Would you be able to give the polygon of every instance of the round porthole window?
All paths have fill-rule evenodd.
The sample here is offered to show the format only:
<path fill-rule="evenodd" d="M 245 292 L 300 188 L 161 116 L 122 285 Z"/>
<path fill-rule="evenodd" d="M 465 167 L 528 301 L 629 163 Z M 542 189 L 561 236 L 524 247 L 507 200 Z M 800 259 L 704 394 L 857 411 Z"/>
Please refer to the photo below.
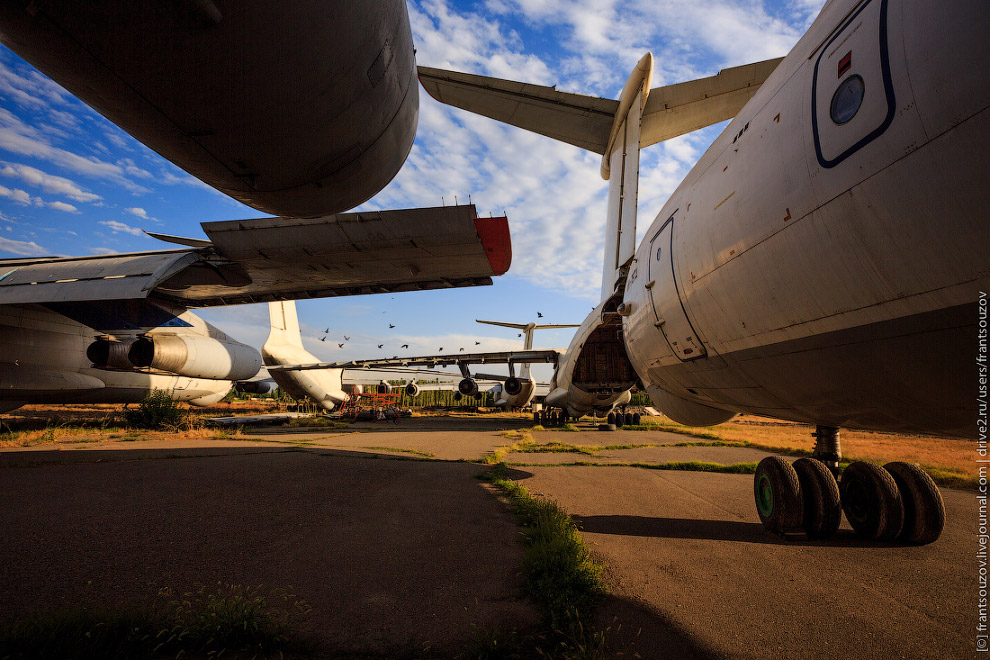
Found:
<path fill-rule="evenodd" d="M 833 95 L 830 108 L 830 115 L 832 120 L 839 125 L 847 123 L 856 115 L 862 104 L 865 92 L 865 83 L 859 75 L 853 75 L 843 80 Z"/>

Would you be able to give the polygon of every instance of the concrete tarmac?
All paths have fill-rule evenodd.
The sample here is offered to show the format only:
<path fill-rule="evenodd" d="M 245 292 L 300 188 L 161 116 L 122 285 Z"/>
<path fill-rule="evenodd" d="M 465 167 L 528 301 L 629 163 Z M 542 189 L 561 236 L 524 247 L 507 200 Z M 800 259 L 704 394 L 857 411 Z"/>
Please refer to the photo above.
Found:
<path fill-rule="evenodd" d="M 85 451 L 0 450 L 0 616 L 8 618 L 42 606 L 146 597 L 149 584 L 179 588 L 219 582 L 290 587 L 315 608 L 310 629 L 330 648 L 359 657 L 429 649 L 443 657 L 456 655 L 472 637 L 474 626 L 531 629 L 539 617 L 521 596 L 519 531 L 504 507 L 474 476 L 479 466 L 449 461 L 478 458 L 509 441 L 499 433 L 524 423 L 468 418 L 436 421 L 404 420 L 399 427 L 366 426 L 361 432 L 283 433 L 231 442 L 221 440 L 72 446 Z M 655 443 L 662 446 L 584 454 L 507 454 L 513 477 L 534 493 L 555 499 L 576 518 L 587 542 L 607 566 L 612 594 L 599 610 L 616 658 L 976 658 L 977 516 L 975 494 L 945 489 L 947 527 L 938 543 L 918 548 L 859 541 L 844 522 L 838 538 L 827 542 L 784 541 L 763 531 L 754 507 L 751 475 L 669 471 L 619 466 L 614 463 L 702 460 L 726 464 L 760 459 L 766 452 L 738 448 L 669 446 L 688 438 L 660 432 L 535 432 L 535 440 L 594 445 Z M 580 461 L 599 465 L 558 465 Z"/>

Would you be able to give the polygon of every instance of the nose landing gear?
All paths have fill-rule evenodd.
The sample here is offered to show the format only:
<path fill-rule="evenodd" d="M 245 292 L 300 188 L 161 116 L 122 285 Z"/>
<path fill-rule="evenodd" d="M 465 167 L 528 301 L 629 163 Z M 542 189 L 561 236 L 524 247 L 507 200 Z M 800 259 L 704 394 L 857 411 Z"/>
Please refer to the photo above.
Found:
<path fill-rule="evenodd" d="M 809 539 L 826 539 L 836 534 L 843 511 L 856 533 L 868 539 L 916 545 L 928 544 L 938 539 L 944 526 L 944 505 L 937 486 L 929 475 L 916 465 L 900 462 L 889 463 L 883 467 L 861 461 L 850 464 L 836 481 L 841 454 L 838 428 L 818 426 L 816 433 L 817 441 L 813 457 L 799 459 L 791 465 L 781 457 L 771 456 L 762 460 L 756 469 L 754 491 L 759 516 L 767 530 L 783 536 L 803 530 Z"/>

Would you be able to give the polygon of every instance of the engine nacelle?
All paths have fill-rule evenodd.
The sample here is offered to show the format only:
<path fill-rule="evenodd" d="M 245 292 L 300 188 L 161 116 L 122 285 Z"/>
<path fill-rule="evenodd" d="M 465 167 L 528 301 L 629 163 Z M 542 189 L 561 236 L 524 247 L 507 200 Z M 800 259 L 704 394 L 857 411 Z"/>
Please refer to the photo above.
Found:
<path fill-rule="evenodd" d="M 453 400 L 458 402 L 462 400 L 463 396 L 459 391 L 458 391 L 453 394 Z"/>
<path fill-rule="evenodd" d="M 458 392 L 465 396 L 475 396 L 478 392 L 478 386 L 476 381 L 471 378 L 463 378 L 458 385 Z"/>
<path fill-rule="evenodd" d="M 504 381 L 503 387 L 506 394 L 513 396 L 520 394 L 523 386 L 521 380 L 515 377 L 510 377 Z"/>
<path fill-rule="evenodd" d="M 411 382 L 405 385 L 404 391 L 407 396 L 413 397 L 417 396 L 420 390 L 419 386 L 415 383 Z"/>
<path fill-rule="evenodd" d="M 235 383 L 234 389 L 239 392 L 249 394 L 266 394 L 275 390 L 277 386 L 275 382 L 271 380 L 257 380 L 255 381 L 243 381 Z"/>
<path fill-rule="evenodd" d="M 388 383 L 383 380 L 376 386 L 376 392 L 379 394 L 390 394 L 392 391 L 392 386 Z"/>
<path fill-rule="evenodd" d="M 174 335 L 148 334 L 134 341 L 128 353 L 129 362 L 134 366 L 141 368 L 148 367 L 189 377 L 226 380 L 246 380 L 252 378 L 260 369 L 262 361 L 261 354 L 255 349 L 241 343 L 194 335 Z"/>
<path fill-rule="evenodd" d="M 109 336 L 104 336 L 96 339 L 86 350 L 86 356 L 96 368 L 131 369 L 135 368 L 128 356 L 129 350 L 137 339 L 133 337 L 128 337 L 122 340 Z"/>

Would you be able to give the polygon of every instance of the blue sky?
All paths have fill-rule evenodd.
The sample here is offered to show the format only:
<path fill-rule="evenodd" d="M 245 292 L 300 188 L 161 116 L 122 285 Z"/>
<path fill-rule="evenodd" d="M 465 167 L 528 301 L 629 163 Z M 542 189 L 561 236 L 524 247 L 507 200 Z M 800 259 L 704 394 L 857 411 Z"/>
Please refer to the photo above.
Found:
<path fill-rule="evenodd" d="M 546 323 L 580 323 L 599 300 L 607 183 L 599 177 L 599 156 L 436 103 L 421 89 L 418 136 L 408 160 L 393 182 L 360 209 L 404 208 L 472 200 L 481 214 L 507 214 L 513 236 L 513 267 L 491 287 L 306 301 L 298 305 L 306 347 L 320 358 L 330 360 L 455 351 L 459 348 L 503 350 L 521 345 L 514 331 L 475 324 L 474 318 L 528 322 L 542 312 Z M 561 90 L 616 98 L 633 64 L 648 50 L 655 56 L 654 86 L 711 75 L 721 69 L 786 54 L 815 17 L 824 0 L 488 0 L 481 2 L 419 0 L 408 3 L 419 64 L 555 86 Z M 141 145 L 4 48 L 0 47 L 0 257 L 95 254 L 168 248 L 140 230 L 201 237 L 200 222 L 261 217 L 259 213 L 211 189 Z M 643 234 L 679 182 L 722 128 L 718 125 L 650 148 L 642 152 L 638 231 Z M 253 305 L 202 310 L 202 316 L 239 340 L 260 347 L 267 335 L 267 306 Z M 567 347 L 571 330 L 538 332 L 536 346 Z"/>

